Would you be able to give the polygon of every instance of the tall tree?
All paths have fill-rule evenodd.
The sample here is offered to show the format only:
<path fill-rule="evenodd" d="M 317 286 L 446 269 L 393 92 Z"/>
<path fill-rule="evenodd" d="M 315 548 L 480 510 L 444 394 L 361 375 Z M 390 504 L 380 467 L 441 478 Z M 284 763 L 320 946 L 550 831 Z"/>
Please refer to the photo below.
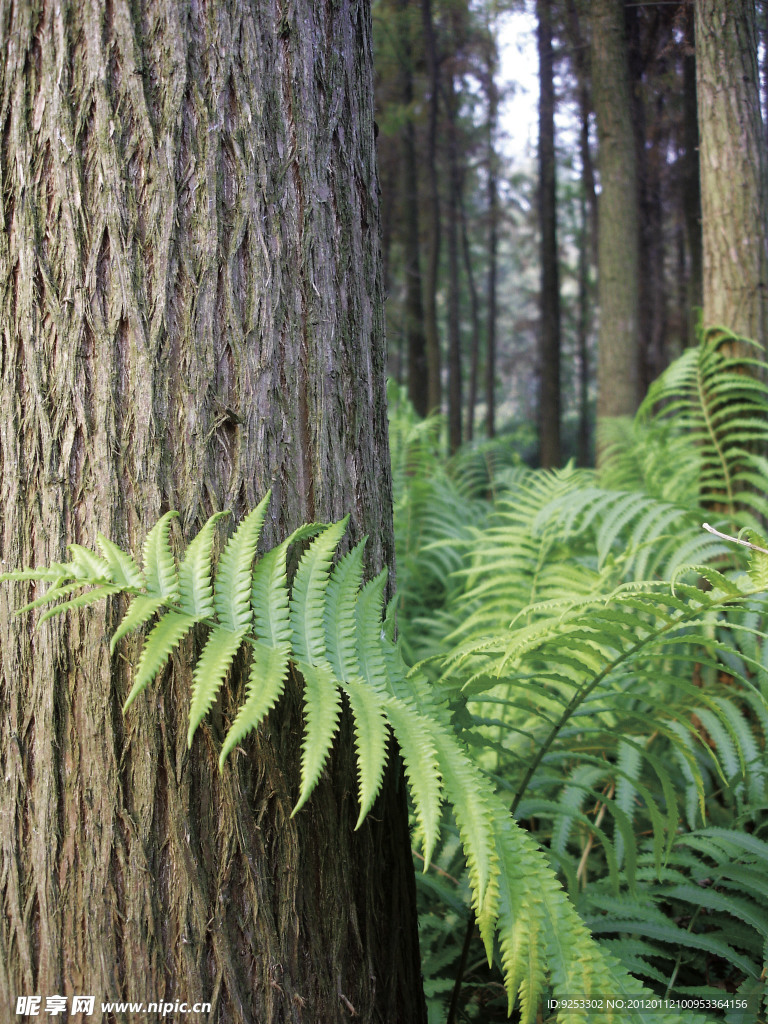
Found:
<path fill-rule="evenodd" d="M 600 314 L 598 345 L 598 383 L 597 418 L 634 414 L 639 401 L 638 367 L 639 327 L 638 258 L 639 246 L 637 170 L 631 111 L 628 64 L 623 5 L 615 0 L 593 0 L 591 7 L 591 57 L 594 106 L 598 129 L 600 178 L 598 256 L 598 287 Z"/>
<path fill-rule="evenodd" d="M 539 454 L 541 465 L 546 468 L 558 466 L 561 460 L 560 439 L 560 357 L 561 341 L 560 316 L 559 258 L 557 240 L 556 213 L 557 208 L 556 185 L 554 60 L 552 42 L 552 21 L 551 0 L 537 0 L 540 98 L 539 103 L 539 144 L 538 149 L 539 187 L 538 191 L 541 265 L 539 364 L 540 384 L 539 407 Z"/>
<path fill-rule="evenodd" d="M 274 498 L 264 540 L 271 545 L 302 521 L 351 515 L 352 539 L 367 533 L 370 570 L 392 559 L 369 8 L 352 0 L 332 4 L 216 1 L 203 5 L 161 1 L 54 4 L 29 1 L 0 7 L 0 502 L 3 510 L 0 555 L 5 568 L 61 560 L 70 541 L 91 545 L 98 530 L 135 549 L 158 514 L 175 507 L 187 535 L 212 511 L 229 506 L 238 518 L 272 486 Z M 216 718 L 186 750 L 190 648 L 180 654 L 148 699 L 136 702 L 124 721 L 119 709 L 131 685 L 129 661 L 110 657 L 104 638 L 120 608 L 34 625 L 12 617 L 7 588 L 0 595 L 0 765 L 4 786 L 0 855 L 0 1006 L 8 1012 L 16 993 L 90 993 L 99 999 L 129 999 L 150 992 L 165 1000 L 210 999 L 216 1021 L 424 1021 L 407 814 L 393 763 L 376 813 L 355 833 L 354 754 L 342 741 L 310 805 L 293 820 L 301 731 L 296 679 L 268 722 L 218 775 Z M 216 715 L 231 715 L 226 694 Z M 229 693 L 243 687 L 236 672 Z"/>
<path fill-rule="evenodd" d="M 700 134 L 700 167 L 703 244 L 703 315 L 706 326 L 725 326 L 739 334 L 765 343 L 768 339 L 768 234 L 766 223 L 768 192 L 766 188 L 767 163 L 760 107 L 755 5 L 753 0 L 695 0 L 695 25 L 697 88 Z"/>
<path fill-rule="evenodd" d="M 437 136 L 440 84 L 440 70 L 431 0 L 421 0 L 423 29 L 429 93 L 426 147 L 426 159 L 428 199 L 428 249 L 424 282 L 424 303 L 428 374 L 428 406 L 430 412 L 440 410 L 442 398 L 440 339 L 437 318 L 437 294 L 441 236 L 440 206 L 437 167 Z"/>
<path fill-rule="evenodd" d="M 429 411 L 429 395 L 427 353 L 422 296 L 419 223 L 419 187 L 413 115 L 414 96 L 411 33 L 411 6 L 409 0 L 398 0 L 398 17 L 400 98 L 406 113 L 400 138 L 402 219 L 404 234 L 405 307 L 404 315 L 408 357 L 408 395 L 417 413 L 425 417 Z"/>
<path fill-rule="evenodd" d="M 486 403 L 486 436 L 492 439 L 495 435 L 496 403 L 495 397 L 496 381 L 497 281 L 498 275 L 498 224 L 499 208 L 498 185 L 498 155 L 496 145 L 496 137 L 498 118 L 499 94 L 495 76 L 497 61 L 495 48 L 489 48 L 486 84 L 488 111 L 487 140 L 488 165 L 487 178 L 488 246 L 485 385 Z"/>
<path fill-rule="evenodd" d="M 446 207 L 447 219 L 446 229 L 448 264 L 448 357 L 447 361 L 448 377 L 448 443 L 450 452 L 455 452 L 462 443 L 462 370 L 460 314 L 459 247 L 461 191 L 458 146 L 458 100 L 453 71 L 446 75 L 445 103 L 447 123 L 448 192 Z"/>

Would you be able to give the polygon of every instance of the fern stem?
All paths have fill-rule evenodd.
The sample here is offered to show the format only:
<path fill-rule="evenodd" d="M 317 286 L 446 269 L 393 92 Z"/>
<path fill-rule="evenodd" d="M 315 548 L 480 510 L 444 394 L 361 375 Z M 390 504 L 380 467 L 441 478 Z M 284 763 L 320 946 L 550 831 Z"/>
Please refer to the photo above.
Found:
<path fill-rule="evenodd" d="M 707 523 L 703 523 L 702 528 L 712 534 L 720 538 L 763 554 L 768 555 L 768 550 L 755 544 L 738 537 L 733 536 L 719 531 Z"/>

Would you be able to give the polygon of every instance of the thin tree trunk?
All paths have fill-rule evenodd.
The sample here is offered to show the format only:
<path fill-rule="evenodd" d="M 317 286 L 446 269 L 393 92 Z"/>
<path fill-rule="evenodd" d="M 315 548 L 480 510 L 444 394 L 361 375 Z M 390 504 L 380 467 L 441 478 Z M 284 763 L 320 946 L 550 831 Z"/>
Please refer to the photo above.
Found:
<path fill-rule="evenodd" d="M 301 521 L 351 515 L 351 536 L 369 535 L 368 567 L 375 570 L 393 557 L 373 116 L 370 15 L 365 5 L 296 3 L 288 16 L 277 2 L 188 4 L 174 2 L 57 4 L 30 2 L 4 6 L 0 26 L 0 501 L 3 568 L 62 560 L 68 542 L 93 545 L 98 530 L 136 551 L 150 525 L 169 507 L 181 511 L 179 533 L 189 536 L 214 509 L 233 508 L 236 520 L 273 487 L 265 543 L 272 545 Z M 355 755 L 343 740 L 308 808 L 290 819 L 297 793 L 301 715 L 295 682 L 263 727 L 218 774 L 217 746 L 244 680 L 236 671 L 213 717 L 186 750 L 191 644 L 123 719 L 137 644 L 111 659 L 105 639 L 121 610 L 110 605 L 42 624 L 11 616 L 25 588 L 0 587 L 0 769 L 4 783 L 0 837 L 0 1017 L 11 1020 L 17 994 L 89 994 L 101 1000 L 211 1001 L 210 1021 L 234 1022 L 424 1021 L 408 823 L 395 763 L 373 816 L 355 833 Z"/>
<path fill-rule="evenodd" d="M 470 302 L 471 336 L 469 386 L 466 421 L 466 437 L 470 442 L 474 436 L 474 423 L 477 398 L 479 369 L 480 329 L 479 303 L 468 230 L 463 185 L 462 181 L 460 211 L 464 265 Z"/>
<path fill-rule="evenodd" d="M 460 212 L 460 185 L 459 181 L 456 97 L 453 75 L 448 75 L 446 83 L 447 142 L 448 158 L 447 246 L 448 254 L 448 440 L 449 452 L 454 453 L 462 443 L 462 375 L 460 313 L 460 293 L 458 239 Z"/>
<path fill-rule="evenodd" d="M 589 265 L 589 252 L 590 224 L 583 182 L 580 200 L 580 222 L 578 264 L 578 316 L 577 329 L 578 381 L 578 465 L 587 467 L 590 462 L 590 426 L 589 387 L 590 374 L 589 341 L 592 302 L 590 292 Z"/>
<path fill-rule="evenodd" d="M 539 455 L 541 467 L 547 468 L 559 466 L 561 459 L 560 436 L 560 359 L 561 351 L 559 270 L 556 219 L 556 166 L 554 120 L 555 103 L 554 86 L 554 65 L 550 0 L 537 0 L 540 90 L 539 111 L 539 212 L 541 256 L 539 373 L 540 377 L 539 412 Z"/>
<path fill-rule="evenodd" d="M 598 128 L 601 189 L 599 200 L 598 275 L 600 322 L 598 345 L 598 418 L 633 415 L 639 402 L 638 370 L 639 278 L 638 256 L 639 247 L 636 161 L 632 122 L 623 5 L 613 0 L 593 0 L 591 5 L 593 98 Z"/>
<path fill-rule="evenodd" d="M 696 85 L 696 59 L 694 49 L 693 13 L 687 18 L 686 35 L 688 50 L 683 57 L 683 136 L 684 150 L 681 180 L 683 213 L 685 226 L 685 234 L 690 265 L 687 303 L 688 307 L 688 345 L 695 344 L 695 328 L 703 300 L 703 288 L 701 204 L 699 162 L 699 136 Z"/>
<path fill-rule="evenodd" d="M 436 302 L 441 239 L 440 210 L 437 170 L 437 130 L 440 84 L 439 64 L 435 36 L 431 0 L 422 0 L 422 9 L 425 51 L 429 92 L 426 163 L 428 187 L 428 254 L 424 279 L 424 305 L 428 374 L 428 407 L 430 412 L 440 411 L 442 399 L 440 335 L 438 330 Z"/>
<path fill-rule="evenodd" d="M 407 112 L 400 139 L 401 151 L 401 187 L 402 203 L 405 287 L 404 323 L 408 356 L 408 394 L 416 412 L 423 417 L 429 412 L 429 394 L 426 340 L 422 299 L 422 284 L 420 260 L 418 179 L 414 127 L 412 118 L 413 80 L 409 14 L 410 6 L 409 0 L 399 0 L 397 13 L 400 45 L 400 99 Z"/>
<path fill-rule="evenodd" d="M 495 147 L 495 138 L 498 110 L 498 93 L 494 78 L 493 67 L 488 70 L 488 182 L 487 190 L 488 204 L 488 261 L 487 294 L 486 356 L 485 373 L 486 415 L 486 435 L 490 439 L 496 436 L 496 403 L 495 399 L 496 369 L 498 228 L 499 207 L 498 196 L 498 158 Z"/>
<path fill-rule="evenodd" d="M 580 138 L 580 153 L 582 164 L 582 186 L 585 190 L 589 213 L 589 231 L 591 262 L 596 269 L 598 262 L 598 205 L 594 166 L 589 139 L 589 123 L 592 106 L 590 94 L 590 72 L 588 56 L 588 47 L 584 39 L 576 0 L 566 0 L 567 23 L 572 45 L 578 90 L 579 114 L 581 123 Z"/>

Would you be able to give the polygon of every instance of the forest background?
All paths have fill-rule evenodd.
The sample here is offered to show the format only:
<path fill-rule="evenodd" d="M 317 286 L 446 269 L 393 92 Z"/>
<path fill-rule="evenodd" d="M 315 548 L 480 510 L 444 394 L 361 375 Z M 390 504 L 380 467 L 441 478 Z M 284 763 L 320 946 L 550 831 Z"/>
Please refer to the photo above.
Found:
<path fill-rule="evenodd" d="M 607 572 L 617 585 L 676 575 L 685 562 L 726 561 L 734 555 L 699 531 L 702 518 L 720 518 L 722 529 L 761 528 L 765 521 L 765 447 L 764 354 L 742 339 L 766 340 L 766 155 L 768 87 L 766 6 L 747 3 L 625 3 L 548 0 L 520 4 L 384 1 L 375 5 L 378 143 L 382 186 L 383 237 L 391 398 L 401 628 L 408 657 L 468 699 L 466 728 L 517 814 L 546 846 L 588 924 L 661 995 L 751 987 L 730 971 L 755 920 L 740 901 L 755 895 L 750 882 L 725 881 L 725 849 L 746 866 L 736 847 L 765 833 L 763 783 L 753 789 L 754 805 L 722 813 L 725 790 L 711 779 L 699 793 L 702 817 L 689 816 L 688 826 L 736 825 L 734 832 L 690 839 L 704 859 L 696 867 L 679 846 L 658 875 L 639 821 L 655 802 L 669 814 L 671 789 L 687 785 L 674 769 L 656 798 L 650 796 L 672 765 L 668 762 L 641 797 L 635 785 L 660 734 L 624 720 L 625 741 L 563 724 L 533 734 L 549 751 L 536 757 L 520 735 L 547 715 L 524 688 L 540 688 L 542 671 L 572 699 L 575 673 L 565 654 L 537 649 L 530 665 L 512 653 L 540 618 L 566 619 L 595 593 L 583 571 Z M 454 937 L 463 915 L 439 916 L 462 889 L 457 848 L 447 845 L 439 872 L 419 878 L 431 1019 L 468 1019 L 494 1019 L 494 980 Z M 511 146 L 499 114 L 516 81 L 501 81 L 499 45 L 510 47 L 508 12 L 526 13 L 532 34 L 517 61 L 538 62 L 538 125 L 527 145 Z M 698 702 L 697 688 L 727 686 L 731 700 L 735 681 L 717 655 L 705 670 L 690 647 L 691 667 L 651 656 L 640 671 L 649 701 Z M 698 730 L 712 753 L 731 744 L 707 711 L 719 741 L 689 705 L 674 729 Z M 763 728 L 739 713 L 750 734 L 748 760 L 762 777 L 767 767 Z M 751 978 L 765 978 L 766 929 L 761 926 Z M 766 660 L 762 648 L 740 678 L 754 682 Z M 678 512 L 699 521 L 693 531 L 680 527 Z M 628 857 L 625 812 L 635 824 Z M 682 756 L 674 739 L 661 758 Z M 494 640 L 504 652 L 490 668 Z M 763 627 L 756 605 L 749 628 Z"/>

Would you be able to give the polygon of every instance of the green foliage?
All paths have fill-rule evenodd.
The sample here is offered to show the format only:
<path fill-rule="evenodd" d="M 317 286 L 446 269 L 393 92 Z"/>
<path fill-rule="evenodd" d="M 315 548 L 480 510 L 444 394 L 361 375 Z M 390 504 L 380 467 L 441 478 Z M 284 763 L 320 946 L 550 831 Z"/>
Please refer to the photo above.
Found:
<path fill-rule="evenodd" d="M 750 915 L 725 867 L 748 879 L 758 874 L 762 847 L 753 849 L 751 864 L 691 845 L 714 828 L 731 850 L 766 826 L 768 772 L 768 640 L 764 623 L 767 555 L 751 549 L 748 566 L 739 548 L 700 528 L 706 518 L 724 530 L 759 526 L 768 476 L 762 452 L 768 428 L 767 388 L 748 374 L 750 363 L 731 358 L 722 332 L 706 336 L 657 382 L 634 423 L 613 423 L 606 467 L 600 475 L 569 466 L 557 472 L 504 469 L 493 476 L 484 510 L 463 515 L 459 488 L 423 498 L 431 479 L 451 479 L 445 466 L 421 473 L 415 498 L 407 477 L 395 499 L 400 510 L 422 501 L 421 521 L 465 524 L 453 541 L 447 531 L 409 550 L 408 576 L 432 575 L 431 594 L 444 596 L 425 612 L 419 607 L 417 588 L 407 589 L 399 621 L 404 650 L 417 653 L 436 695 L 450 709 L 454 725 L 519 820 L 542 845 L 582 916 L 626 967 L 661 995 L 750 988 L 754 1004 L 744 1020 L 755 1020 L 756 999 L 764 997 L 765 941 L 761 933 L 762 903 Z M 440 1019 L 461 958 L 461 929 L 442 930 L 436 894 L 451 908 L 467 887 L 461 862 L 437 849 L 436 872 L 419 881 L 423 948 L 440 975 L 431 979 L 431 1016 Z M 498 979 L 469 956 L 465 1019 L 494 1020 L 493 991 Z M 500 975 L 514 978 L 526 951 L 501 942 L 494 952 Z M 746 530 L 759 549 L 766 542 Z M 539 978 L 534 964 L 525 977 Z"/>
<path fill-rule="evenodd" d="M 535 1020 L 539 997 L 546 984 L 562 995 L 579 992 L 639 992 L 639 985 L 593 942 L 533 838 L 513 821 L 493 786 L 457 737 L 450 713 L 420 672 L 407 671 L 397 647 L 385 638 L 381 620 L 384 574 L 362 587 L 362 543 L 332 565 L 333 556 L 346 528 L 346 520 L 327 527 L 305 527 L 252 566 L 269 496 L 237 526 L 214 570 L 212 560 L 214 532 L 220 513 L 210 518 L 189 545 L 177 575 L 168 532 L 170 513 L 153 528 L 145 544 L 143 572 L 129 556 L 101 538 L 102 557 L 73 546 L 72 561 L 45 569 L 6 573 L 2 580 L 46 580 L 53 585 L 35 607 L 53 603 L 48 612 L 57 615 L 79 607 L 78 601 L 120 592 L 133 597 L 127 616 L 129 627 L 159 617 L 146 639 L 127 706 L 162 668 L 188 629 L 202 625 L 209 635 L 193 672 L 188 743 L 212 704 L 241 646 L 252 652 L 246 697 L 221 745 L 220 764 L 277 701 L 291 666 L 304 678 L 305 711 L 301 789 L 295 811 L 309 798 L 319 779 L 337 727 L 342 700 L 346 701 L 354 721 L 359 777 L 360 825 L 380 789 L 390 729 L 404 758 L 426 865 L 437 842 L 442 799 L 455 819 L 467 868 L 471 898 L 489 960 L 500 949 L 510 1011 L 517 999 L 523 1020 Z M 311 536 L 290 588 L 285 575 L 286 550 L 290 543 Z"/>

